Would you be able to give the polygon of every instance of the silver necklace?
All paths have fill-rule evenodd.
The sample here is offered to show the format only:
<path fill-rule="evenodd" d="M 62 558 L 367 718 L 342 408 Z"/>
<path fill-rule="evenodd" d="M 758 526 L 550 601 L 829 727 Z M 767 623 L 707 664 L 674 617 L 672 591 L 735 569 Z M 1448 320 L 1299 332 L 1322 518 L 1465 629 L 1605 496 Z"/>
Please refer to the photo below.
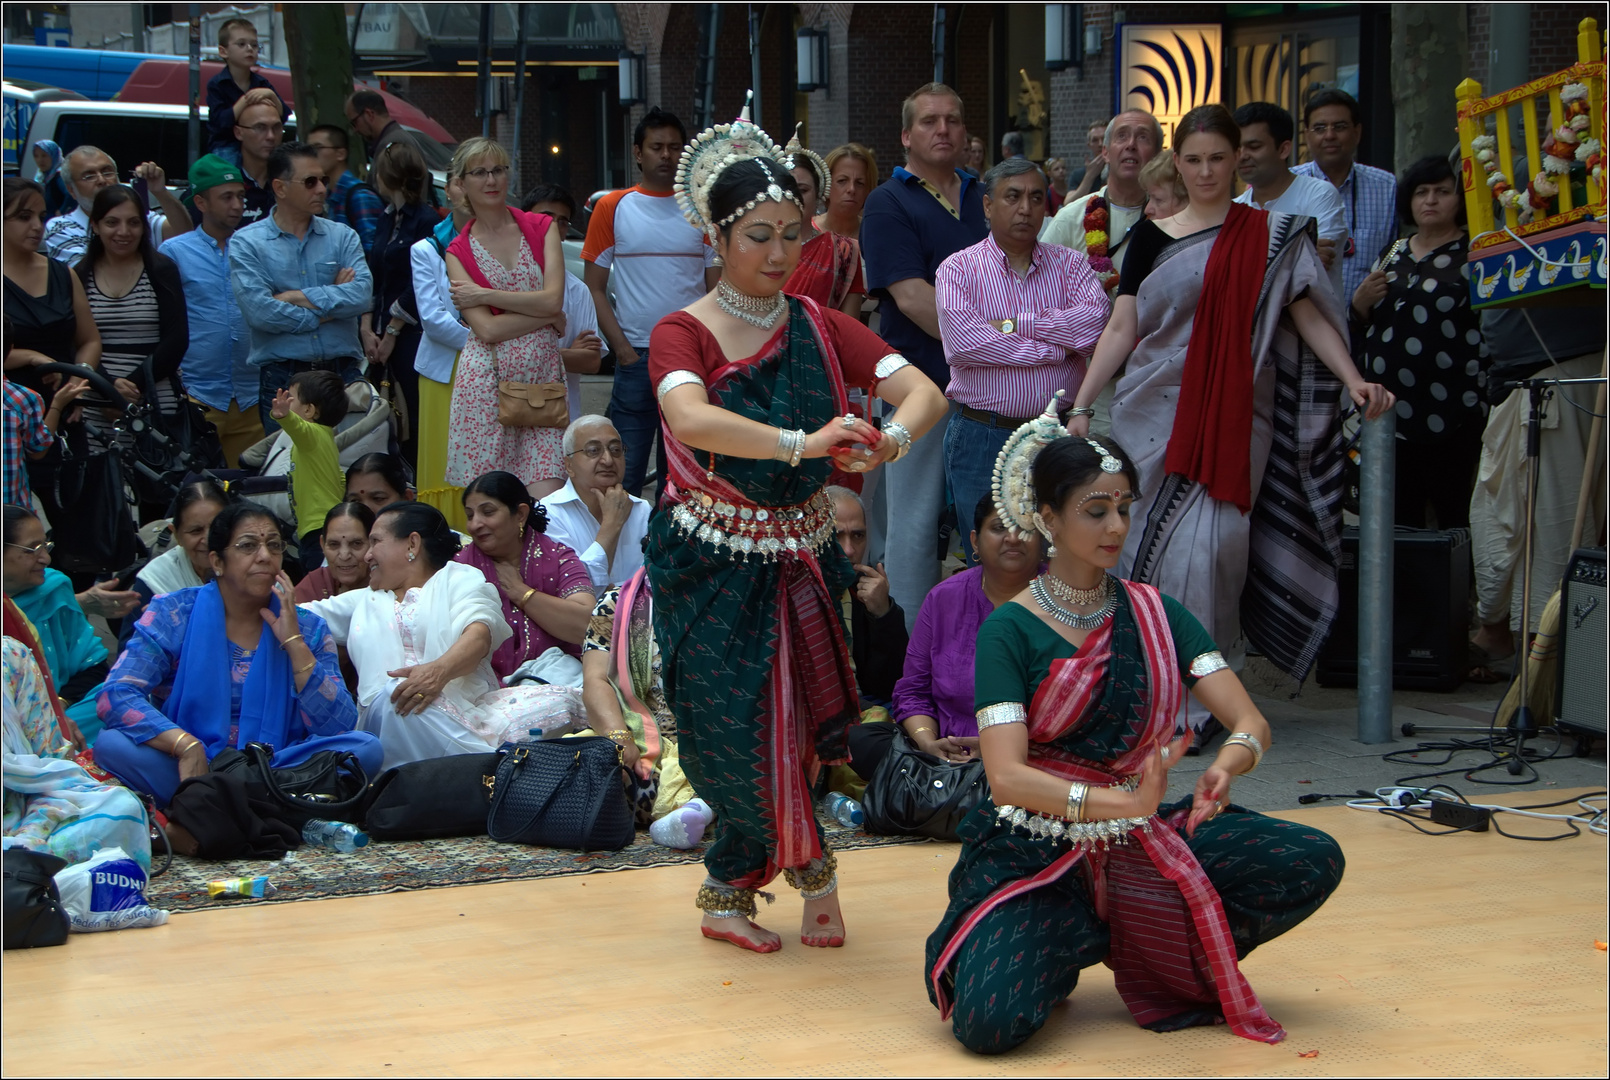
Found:
<path fill-rule="evenodd" d="M 1091 591 L 1105 592 L 1105 602 L 1096 611 L 1086 614 L 1071 610 L 1063 604 L 1046 584 L 1048 578 L 1069 592 L 1088 592 L 1084 590 L 1073 590 L 1050 573 L 1037 577 L 1031 585 L 1030 590 L 1036 601 L 1055 620 L 1072 628 L 1083 630 L 1092 630 L 1101 626 L 1116 611 L 1117 601 L 1116 581 L 1110 575 L 1105 577 L 1102 585 Z"/>
<path fill-rule="evenodd" d="M 736 289 L 723 278 L 717 282 L 716 299 L 718 307 L 727 314 L 763 329 L 772 329 L 787 310 L 786 296 L 781 292 L 769 298 L 751 296 Z"/>
<path fill-rule="evenodd" d="M 1095 587 L 1088 589 L 1075 588 L 1053 573 L 1047 573 L 1041 577 L 1046 580 L 1051 591 L 1066 604 L 1079 607 L 1084 607 L 1101 602 L 1107 597 L 1109 575 L 1104 575 Z"/>

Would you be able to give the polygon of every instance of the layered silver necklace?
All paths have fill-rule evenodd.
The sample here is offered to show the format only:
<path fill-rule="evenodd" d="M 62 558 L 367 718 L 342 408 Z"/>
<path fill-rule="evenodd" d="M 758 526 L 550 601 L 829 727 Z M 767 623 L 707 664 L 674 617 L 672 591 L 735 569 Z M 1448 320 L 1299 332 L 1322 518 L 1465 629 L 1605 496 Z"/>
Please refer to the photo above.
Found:
<path fill-rule="evenodd" d="M 1102 582 L 1095 587 L 1087 590 L 1074 588 L 1052 573 L 1046 573 L 1036 578 L 1031 585 L 1030 590 L 1036 601 L 1056 621 L 1075 629 L 1092 630 L 1102 625 L 1117 609 L 1117 581 L 1110 575 L 1104 575 Z M 1072 610 L 1068 605 L 1086 606 L 1101 601 L 1101 606 L 1093 612 L 1085 614 Z"/>
<path fill-rule="evenodd" d="M 787 310 L 787 298 L 781 291 L 772 297 L 757 297 L 746 294 L 732 286 L 723 278 L 717 282 L 716 299 L 718 307 L 727 314 L 763 329 L 770 329 L 775 326 Z"/>

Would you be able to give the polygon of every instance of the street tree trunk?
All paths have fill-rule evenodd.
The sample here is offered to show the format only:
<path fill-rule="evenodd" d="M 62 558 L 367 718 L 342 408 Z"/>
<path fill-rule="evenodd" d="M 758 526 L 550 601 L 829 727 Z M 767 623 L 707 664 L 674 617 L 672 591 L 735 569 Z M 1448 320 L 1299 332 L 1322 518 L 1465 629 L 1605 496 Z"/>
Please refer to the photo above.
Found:
<path fill-rule="evenodd" d="M 1396 173 L 1423 156 L 1447 154 L 1457 144 L 1456 103 L 1451 89 L 1468 75 L 1469 60 L 1466 3 L 1391 5 L 1391 89 L 1395 118 L 1394 163 Z"/>
<path fill-rule="evenodd" d="M 312 128 L 323 123 L 333 123 L 346 128 L 344 102 L 354 89 L 351 51 L 344 5 L 333 3 L 285 4 L 283 8 L 284 28 L 294 96 L 298 135 L 303 141 Z M 349 166 L 361 175 L 365 160 L 362 139 L 353 134 L 349 142 Z"/>

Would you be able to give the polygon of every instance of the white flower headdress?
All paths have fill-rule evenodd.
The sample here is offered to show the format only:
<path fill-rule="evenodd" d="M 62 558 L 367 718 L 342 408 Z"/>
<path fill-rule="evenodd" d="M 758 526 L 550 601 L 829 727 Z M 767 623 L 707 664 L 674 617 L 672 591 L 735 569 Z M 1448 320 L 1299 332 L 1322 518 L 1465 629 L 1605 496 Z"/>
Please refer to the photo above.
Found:
<path fill-rule="evenodd" d="M 1052 539 L 1038 512 L 1032 477 L 1032 464 L 1044 448 L 1061 438 L 1070 437 L 1058 415 L 1058 405 L 1065 392 L 1059 389 L 1039 417 L 1021 426 L 1008 437 L 999 454 L 993 472 L 991 489 L 997 514 L 1005 525 L 1022 539 L 1029 539 L 1038 531 L 1048 542 Z M 1122 462 L 1097 440 L 1086 437 L 1085 442 L 1101 456 L 1101 470 L 1112 475 L 1123 470 Z"/>
<path fill-rule="evenodd" d="M 784 148 L 785 162 L 790 169 L 802 167 L 812 172 L 816 179 L 818 208 L 819 212 L 825 210 L 831 188 L 831 180 L 825 160 L 818 154 L 806 148 L 801 144 L 799 134 L 804 122 L 798 122 L 791 138 Z"/>
<path fill-rule="evenodd" d="M 715 125 L 694 137 L 683 150 L 677 171 L 674 189 L 678 204 L 685 218 L 715 241 L 719 229 L 741 217 L 763 201 L 780 201 L 787 199 L 800 206 L 800 200 L 778 184 L 771 168 L 789 168 L 777 144 L 751 120 L 752 90 L 739 117 L 731 123 Z M 714 183 L 727 167 L 745 160 L 758 160 L 769 182 L 733 214 L 720 221 L 711 221 L 709 198 Z"/>

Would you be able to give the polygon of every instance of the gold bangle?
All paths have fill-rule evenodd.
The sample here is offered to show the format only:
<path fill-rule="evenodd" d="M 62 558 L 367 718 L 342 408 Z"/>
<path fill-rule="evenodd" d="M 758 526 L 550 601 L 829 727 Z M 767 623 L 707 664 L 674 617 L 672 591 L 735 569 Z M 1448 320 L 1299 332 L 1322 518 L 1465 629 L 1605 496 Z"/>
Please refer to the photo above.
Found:
<path fill-rule="evenodd" d="M 908 731 L 908 735 L 915 737 L 915 735 L 923 731 L 934 732 L 933 728 L 926 726 L 919 726 L 918 728 Z"/>
<path fill-rule="evenodd" d="M 530 587 L 527 591 L 517 603 L 517 608 L 524 610 L 524 606 L 537 591 L 536 587 Z"/>
<path fill-rule="evenodd" d="M 282 648 L 287 648 L 294 641 L 302 640 L 305 644 L 305 640 L 302 634 L 298 633 L 288 638 L 285 639 L 281 642 Z"/>
<path fill-rule="evenodd" d="M 186 733 L 182 733 L 181 739 L 176 748 L 176 752 L 173 756 L 176 758 L 182 757 L 188 751 L 188 747 L 183 742 L 183 738 L 189 738 L 192 745 L 201 745 L 200 740 Z"/>
<path fill-rule="evenodd" d="M 293 672 L 293 676 L 300 676 L 314 670 L 319 665 L 316 657 L 309 664 Z"/>
<path fill-rule="evenodd" d="M 623 742 L 633 738 L 632 734 L 629 729 L 618 729 L 602 733 L 606 738 Z"/>

